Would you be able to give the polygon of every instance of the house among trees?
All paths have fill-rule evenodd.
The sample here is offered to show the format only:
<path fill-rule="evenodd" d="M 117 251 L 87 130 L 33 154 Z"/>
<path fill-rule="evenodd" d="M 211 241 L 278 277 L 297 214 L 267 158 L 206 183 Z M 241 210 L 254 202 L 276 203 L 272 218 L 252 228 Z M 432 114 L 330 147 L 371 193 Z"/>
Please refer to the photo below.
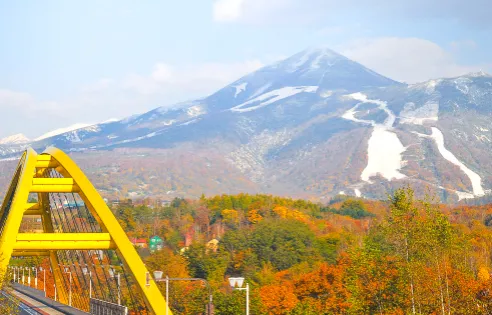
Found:
<path fill-rule="evenodd" d="M 135 238 L 131 240 L 131 243 L 135 246 L 141 248 L 148 248 L 148 244 L 146 239 L 142 238 Z"/>

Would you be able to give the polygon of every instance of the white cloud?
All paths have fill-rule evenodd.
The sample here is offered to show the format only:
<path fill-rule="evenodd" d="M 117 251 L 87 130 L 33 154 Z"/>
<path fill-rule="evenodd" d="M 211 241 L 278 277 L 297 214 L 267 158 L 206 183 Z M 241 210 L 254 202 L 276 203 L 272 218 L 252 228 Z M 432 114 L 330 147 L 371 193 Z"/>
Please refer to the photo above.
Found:
<path fill-rule="evenodd" d="M 60 107 L 59 103 L 52 101 L 43 101 L 37 100 L 31 95 L 27 93 L 9 90 L 7 89 L 0 89 L 0 111 L 8 111 L 6 110 L 22 113 L 28 117 L 38 117 L 39 113 L 44 113 L 47 115 L 54 114 Z"/>
<path fill-rule="evenodd" d="M 487 68 L 487 65 L 476 65 L 472 66 L 459 64 L 452 53 L 444 49 L 435 43 L 424 39 L 413 38 L 386 37 L 382 38 L 360 39 L 341 46 L 339 50 L 344 55 L 382 74 L 394 79 L 411 83 L 427 80 L 433 78 L 458 76 L 470 72 L 482 69 Z"/>
<path fill-rule="evenodd" d="M 30 130 L 34 128 L 43 128 L 51 121 L 55 121 L 60 118 L 58 115 L 63 108 L 59 102 L 38 100 L 30 94 L 6 89 L 0 89 L 0 120 L 0 137 L 3 137 L 18 133 L 25 133 L 30 137 L 34 135 Z"/>
<path fill-rule="evenodd" d="M 181 101 L 204 97 L 239 78 L 263 66 L 262 62 L 258 60 L 247 60 L 243 62 L 190 64 L 182 66 L 175 66 L 162 62 L 156 63 L 152 69 L 146 74 L 129 74 L 121 78 L 103 78 L 82 87 L 79 93 L 62 100 L 50 101 L 39 100 L 27 93 L 13 91 L 0 88 L 0 126 L 0 138 L 9 135 L 22 132 L 33 138 L 54 129 L 78 123 L 103 121 L 115 117 L 121 118 L 135 114 L 144 112 L 160 106 L 171 105 Z"/>
<path fill-rule="evenodd" d="M 121 83 L 121 87 L 128 90 L 136 92 L 142 95 L 165 95 L 177 101 L 176 97 L 182 99 L 185 94 L 189 97 L 201 97 L 213 92 L 217 89 L 232 82 L 240 77 L 256 70 L 263 66 L 262 62 L 258 60 L 246 60 L 248 61 L 233 63 L 206 63 L 194 65 L 187 65 L 179 67 L 169 65 L 161 62 L 156 64 L 150 75 L 142 75 L 132 74 L 123 79 Z"/>
<path fill-rule="evenodd" d="M 29 94 L 20 92 L 13 91 L 5 89 L 0 89 L 0 108 L 18 108 L 19 110 L 26 111 L 30 110 L 33 106 L 34 100 Z"/>
<path fill-rule="evenodd" d="M 241 15 L 242 11 L 242 6 L 245 0 L 217 0 L 213 5 L 213 12 L 214 20 L 223 22 L 228 21 L 233 21 L 238 19 Z"/>

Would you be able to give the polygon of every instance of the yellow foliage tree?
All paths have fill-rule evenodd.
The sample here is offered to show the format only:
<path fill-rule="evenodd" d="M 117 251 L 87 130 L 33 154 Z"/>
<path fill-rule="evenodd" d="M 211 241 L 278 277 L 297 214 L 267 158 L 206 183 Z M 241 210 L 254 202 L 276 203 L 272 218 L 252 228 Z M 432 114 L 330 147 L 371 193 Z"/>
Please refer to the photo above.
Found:
<path fill-rule="evenodd" d="M 238 211 L 231 209 L 225 209 L 221 211 L 222 219 L 223 217 L 223 222 L 229 225 L 236 226 L 239 224 L 239 215 Z"/>
<path fill-rule="evenodd" d="M 263 218 L 259 212 L 258 210 L 252 209 L 254 210 L 249 210 L 247 214 L 248 221 L 253 224 L 255 224 L 261 221 Z"/>
<path fill-rule="evenodd" d="M 290 311 L 294 309 L 299 301 L 295 294 L 293 289 L 291 285 L 281 284 L 283 285 L 269 285 L 265 286 L 260 289 L 260 297 L 263 304 L 265 308 L 267 314 L 277 315 L 289 313 Z"/>

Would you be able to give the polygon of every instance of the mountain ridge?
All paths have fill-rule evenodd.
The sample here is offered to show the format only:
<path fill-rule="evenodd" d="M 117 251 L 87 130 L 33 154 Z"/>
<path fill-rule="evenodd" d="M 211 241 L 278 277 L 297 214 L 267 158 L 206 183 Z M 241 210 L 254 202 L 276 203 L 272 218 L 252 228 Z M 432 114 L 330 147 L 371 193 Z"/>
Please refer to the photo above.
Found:
<path fill-rule="evenodd" d="M 170 155 L 199 153 L 200 159 L 193 162 L 209 167 L 212 150 L 216 164 L 215 171 L 206 176 L 215 177 L 221 166 L 232 174 L 221 174 L 216 180 L 242 187 L 241 181 L 248 182 L 249 191 L 269 191 L 281 194 L 308 195 L 324 198 L 340 193 L 376 198 L 383 197 L 387 191 L 409 183 L 429 188 L 444 201 L 480 197 L 489 193 L 492 181 L 492 170 L 486 163 L 491 147 L 490 121 L 492 98 L 492 78 L 483 72 L 468 74 L 454 78 L 442 78 L 409 85 L 389 79 L 327 48 L 316 48 L 302 51 L 282 61 L 264 67 L 235 81 L 204 98 L 177 104 L 171 107 L 161 107 L 117 121 L 89 126 L 31 143 L 38 151 L 51 144 L 72 152 L 84 151 L 87 156 L 93 151 L 122 150 L 150 150 L 146 154 L 152 155 L 152 150 L 166 150 Z M 196 196 L 201 188 L 198 180 L 192 188 L 181 188 L 181 194 Z M 173 184 L 163 180 L 163 191 L 168 191 Z M 180 173 L 172 165 L 166 169 L 172 174 Z M 200 170 L 195 170 L 191 177 L 199 176 Z M 186 187 L 187 178 L 178 181 Z M 215 192 L 220 193 L 224 188 L 219 185 Z M 136 186 L 135 190 L 144 195 L 144 191 Z M 10 149 L 4 156 L 13 154 Z M 191 165 L 181 165 L 193 169 Z"/>

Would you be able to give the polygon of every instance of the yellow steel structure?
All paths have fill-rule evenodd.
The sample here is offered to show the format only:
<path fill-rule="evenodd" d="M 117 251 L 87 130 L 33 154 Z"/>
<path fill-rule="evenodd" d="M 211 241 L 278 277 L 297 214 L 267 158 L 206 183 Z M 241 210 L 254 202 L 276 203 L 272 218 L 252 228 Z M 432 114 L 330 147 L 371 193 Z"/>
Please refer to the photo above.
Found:
<path fill-rule="evenodd" d="M 61 302 L 68 303 L 67 292 L 63 292 L 62 276 L 55 250 L 100 250 L 115 249 L 136 282 L 149 309 L 155 314 L 172 314 L 166 302 L 153 279 L 147 280 L 148 271 L 120 225 L 102 198 L 91 183 L 76 164 L 61 150 L 51 147 L 38 155 L 33 149 L 28 149 L 23 155 L 14 175 L 12 182 L 0 209 L 0 218 L 5 221 L 0 237 L 0 278 L 3 277 L 9 261 L 12 256 L 48 256 L 59 292 L 59 298 Z M 51 217 L 48 193 L 73 193 L 78 194 L 101 227 L 103 233 L 55 233 Z M 24 215 L 41 215 L 44 233 L 18 233 Z M 45 178 L 44 174 L 50 169 L 55 169 L 64 178 Z M 30 193 L 36 193 L 38 197 L 38 203 L 28 203 L 28 198 Z"/>

